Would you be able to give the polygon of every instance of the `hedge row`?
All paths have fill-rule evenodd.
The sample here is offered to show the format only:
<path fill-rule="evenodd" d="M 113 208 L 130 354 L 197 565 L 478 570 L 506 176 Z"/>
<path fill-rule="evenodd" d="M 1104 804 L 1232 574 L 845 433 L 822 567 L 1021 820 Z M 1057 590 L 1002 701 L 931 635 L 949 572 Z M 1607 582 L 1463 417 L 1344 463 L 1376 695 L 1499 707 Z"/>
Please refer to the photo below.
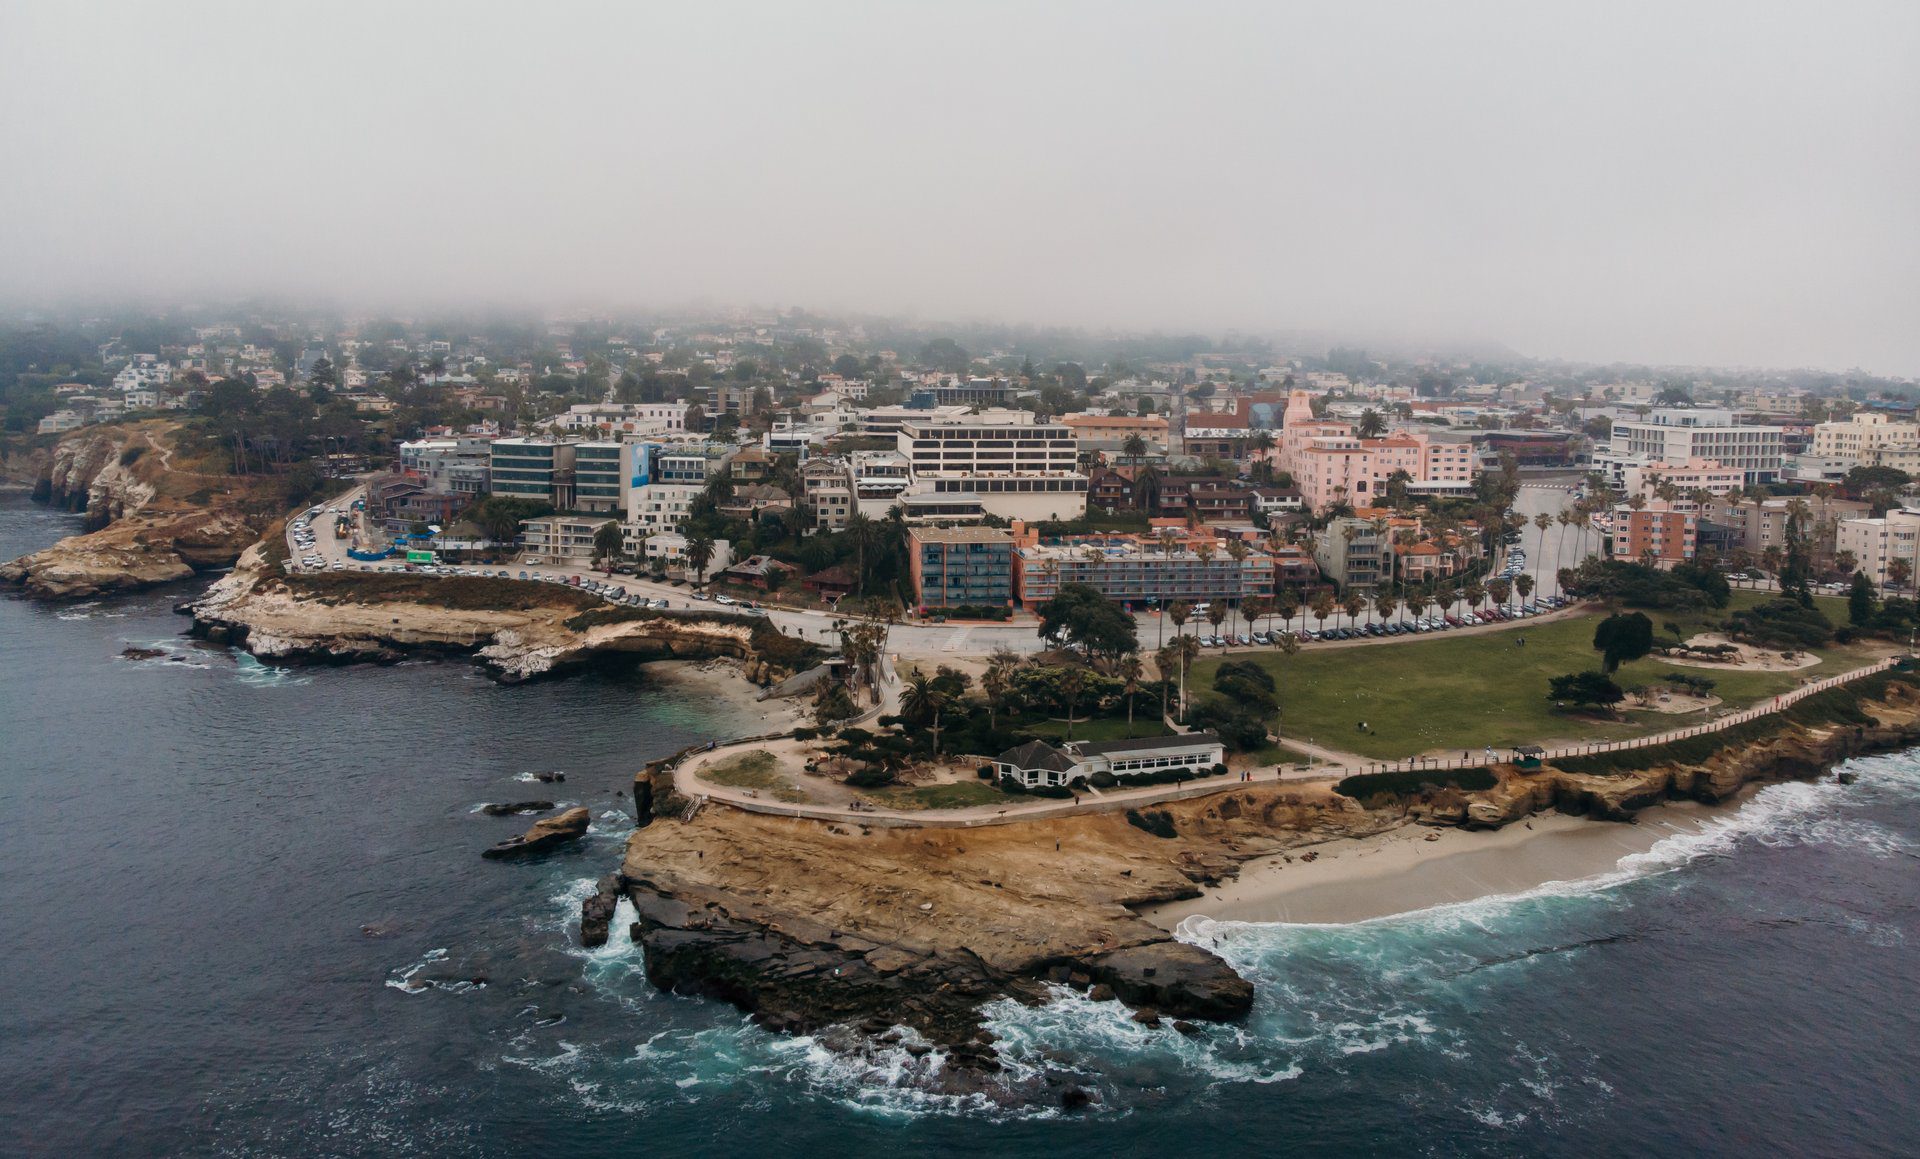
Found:
<path fill-rule="evenodd" d="M 1363 801 L 1380 793 L 1398 797 L 1412 797 L 1433 788 L 1454 787 L 1464 790 L 1482 790 L 1494 787 L 1497 779 L 1486 766 L 1443 771 L 1415 770 L 1354 775 L 1343 779 L 1334 787 L 1339 794 Z"/>

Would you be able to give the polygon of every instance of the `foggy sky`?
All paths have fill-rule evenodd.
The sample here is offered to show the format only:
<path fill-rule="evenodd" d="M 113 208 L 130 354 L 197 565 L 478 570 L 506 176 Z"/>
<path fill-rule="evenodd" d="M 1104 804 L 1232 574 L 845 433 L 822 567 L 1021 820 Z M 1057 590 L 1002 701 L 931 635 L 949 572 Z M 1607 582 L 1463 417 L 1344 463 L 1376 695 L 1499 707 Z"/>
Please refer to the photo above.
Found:
<path fill-rule="evenodd" d="M 1541 357 L 1920 371 L 1920 3 L 1617 3 L 932 4 L 160 4 L 0 1 L 0 300 L 26 306 L 69 296 L 323 295 L 349 307 L 480 303 L 628 309 L 701 301 L 1123 328 L 1294 330 L 1496 340 Z"/>

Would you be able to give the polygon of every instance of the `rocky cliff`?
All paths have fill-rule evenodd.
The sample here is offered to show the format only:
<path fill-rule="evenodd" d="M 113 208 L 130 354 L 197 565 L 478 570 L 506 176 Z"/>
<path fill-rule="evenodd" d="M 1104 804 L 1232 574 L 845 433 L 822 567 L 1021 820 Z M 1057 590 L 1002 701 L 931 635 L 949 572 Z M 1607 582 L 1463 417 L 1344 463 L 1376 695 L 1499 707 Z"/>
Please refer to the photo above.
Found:
<path fill-rule="evenodd" d="M 260 546 L 248 549 L 236 569 L 183 609 L 194 617 L 196 634 L 244 647 L 261 659 L 279 662 L 389 662 L 419 652 L 470 654 L 502 682 L 523 681 L 607 656 L 621 655 L 649 659 L 728 657 L 745 661 L 749 678 L 761 683 L 785 674 L 767 661 L 756 644 L 757 620 L 743 615 L 647 613 L 610 607 L 587 593 L 552 585 L 475 577 L 428 577 L 392 574 L 283 575 L 270 557 L 277 530 Z"/>
<path fill-rule="evenodd" d="M 47 598 L 85 598 L 108 591 L 134 589 L 185 578 L 199 571 L 231 564 L 258 535 L 258 524 L 243 512 L 253 483 L 228 477 L 205 477 L 173 468 L 175 423 L 155 422 L 89 427 L 60 439 L 44 456 L 44 469 L 35 484 L 35 498 L 72 510 L 86 512 L 88 531 L 0 566 L 0 583 L 17 585 L 31 595 Z"/>

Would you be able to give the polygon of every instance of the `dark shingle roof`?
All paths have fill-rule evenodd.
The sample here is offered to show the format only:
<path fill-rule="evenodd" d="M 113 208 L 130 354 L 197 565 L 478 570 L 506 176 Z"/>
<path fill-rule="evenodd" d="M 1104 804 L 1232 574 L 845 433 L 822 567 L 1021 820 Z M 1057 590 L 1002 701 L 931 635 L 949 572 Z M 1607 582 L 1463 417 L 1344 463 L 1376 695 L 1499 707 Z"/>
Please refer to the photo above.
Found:
<path fill-rule="evenodd" d="M 1010 764 L 1022 770 L 1036 770 L 1067 771 L 1073 768 L 1075 763 L 1072 759 L 1055 747 L 1039 740 L 1033 740 L 1001 754 L 997 759 L 1000 763 Z"/>

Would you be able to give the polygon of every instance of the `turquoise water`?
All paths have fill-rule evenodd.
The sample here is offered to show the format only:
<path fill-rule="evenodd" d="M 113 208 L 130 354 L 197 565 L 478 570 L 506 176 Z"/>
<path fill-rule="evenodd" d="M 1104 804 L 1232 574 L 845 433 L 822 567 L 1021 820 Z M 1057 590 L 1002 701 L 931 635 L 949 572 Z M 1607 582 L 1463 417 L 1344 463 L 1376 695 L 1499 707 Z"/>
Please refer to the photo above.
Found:
<path fill-rule="evenodd" d="M 640 762 L 731 726 L 638 672 L 500 688 L 459 662 L 287 671 L 187 640 L 170 608 L 191 586 L 67 608 L 0 599 L 1 917 L 9 934 L 0 984 L 0 1151 L 40 1155 L 896 1154 L 903 1151 L 1034 1154 L 1912 1154 L 1920 1068 L 1920 763 L 1905 754 L 1856 762 L 1859 784 L 1779 785 L 1700 834 L 1668 838 L 1609 877 L 1340 927 L 1189 922 L 1182 934 L 1214 944 L 1259 986 L 1254 1017 L 1190 1040 L 1064 992 L 1046 1007 L 996 1006 L 1008 1093 L 1042 1070 L 1075 1074 L 1101 1101 L 1078 1115 L 990 1093 L 961 1100 L 928 1094 L 920 1078 L 940 1061 L 898 1051 L 858 1061 L 755 1029 L 728 1007 L 654 993 L 623 936 L 591 953 L 572 945 L 570 924 L 593 879 L 615 865 L 628 821 L 615 794 Z M 477 851 L 526 822 L 477 816 L 479 802 L 549 795 L 593 808 L 595 831 L 581 846 L 528 865 L 485 863 Z M 50 542 L 74 521 L 8 499 L 0 502 L 0 555 Z M 160 646 L 180 662 L 119 659 L 131 644 Z M 566 769 L 564 786 L 529 782 L 542 769 Z"/>

